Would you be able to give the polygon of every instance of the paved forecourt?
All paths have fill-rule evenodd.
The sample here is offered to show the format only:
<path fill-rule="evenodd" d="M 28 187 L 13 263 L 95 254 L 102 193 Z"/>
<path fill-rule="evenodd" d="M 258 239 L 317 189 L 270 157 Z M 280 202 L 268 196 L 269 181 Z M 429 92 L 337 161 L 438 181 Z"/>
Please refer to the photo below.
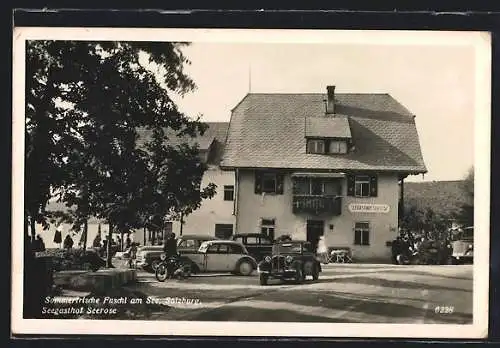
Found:
<path fill-rule="evenodd" d="M 140 290 L 153 300 L 169 301 L 170 310 L 157 314 L 157 319 L 170 320 L 276 321 L 391 323 L 439 323 L 464 324 L 472 322 L 472 265 L 444 266 L 403 266 L 375 264 L 331 264 L 324 266 L 319 280 L 315 282 L 309 279 L 303 284 L 283 283 L 273 279 L 268 286 L 260 286 L 257 274 L 246 277 L 227 274 L 208 274 L 196 275 L 186 280 L 170 280 L 163 283 L 157 282 L 153 275 L 145 272 L 138 272 L 138 283 L 132 286 L 136 290 Z"/>

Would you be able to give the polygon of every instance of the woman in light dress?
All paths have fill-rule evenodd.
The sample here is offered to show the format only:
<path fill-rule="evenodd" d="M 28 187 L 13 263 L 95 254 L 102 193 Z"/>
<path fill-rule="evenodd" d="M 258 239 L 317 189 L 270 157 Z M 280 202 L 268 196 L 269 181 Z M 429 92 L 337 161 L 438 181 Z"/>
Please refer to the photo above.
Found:
<path fill-rule="evenodd" d="M 328 263 L 328 248 L 327 248 L 324 236 L 320 236 L 318 243 L 317 250 L 317 257 L 324 263 Z"/>

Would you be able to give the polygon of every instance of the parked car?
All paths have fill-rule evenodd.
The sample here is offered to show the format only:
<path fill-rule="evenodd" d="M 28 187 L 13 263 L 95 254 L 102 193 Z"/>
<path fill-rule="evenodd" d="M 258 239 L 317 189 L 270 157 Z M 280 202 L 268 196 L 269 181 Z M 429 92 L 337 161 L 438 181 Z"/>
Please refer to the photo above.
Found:
<path fill-rule="evenodd" d="M 257 268 L 257 261 L 248 252 L 245 246 L 241 243 L 235 241 L 223 240 L 204 241 L 196 252 L 186 252 L 181 254 L 182 258 L 187 258 L 192 261 L 192 265 L 191 269 L 193 273 L 208 272 L 229 272 L 235 274 L 243 275 L 247 276 L 252 274 Z"/>
<path fill-rule="evenodd" d="M 160 258 L 163 253 L 163 245 L 157 245 L 155 246 L 145 246 L 138 249 L 136 256 L 136 266 L 150 272 L 154 272 L 160 262 Z M 183 235 L 178 238 L 177 245 L 177 250 L 181 255 L 188 252 L 192 253 L 197 251 L 202 243 L 205 241 L 214 240 L 218 238 L 208 235 Z"/>
<path fill-rule="evenodd" d="M 253 233 L 242 233 L 240 234 L 236 234 L 231 238 L 235 241 L 242 243 L 246 248 L 251 256 L 255 258 L 257 261 L 261 261 L 264 257 L 266 255 L 270 254 L 272 250 L 273 240 L 265 234 Z"/>
<path fill-rule="evenodd" d="M 458 238 L 450 243 L 452 250 L 452 256 L 450 262 L 454 264 L 467 263 L 473 263 L 474 251 L 474 226 L 463 228 L 463 232 L 458 236 Z"/>
<path fill-rule="evenodd" d="M 318 280 L 321 269 L 320 261 L 318 260 L 310 242 L 306 241 L 293 240 L 291 241 L 281 241 L 273 245 L 271 255 L 267 255 L 258 265 L 259 276 L 261 285 L 267 285 L 268 279 L 273 278 L 284 280 L 293 280 L 299 284 L 305 281 L 306 276 L 312 276 L 312 280 Z"/>

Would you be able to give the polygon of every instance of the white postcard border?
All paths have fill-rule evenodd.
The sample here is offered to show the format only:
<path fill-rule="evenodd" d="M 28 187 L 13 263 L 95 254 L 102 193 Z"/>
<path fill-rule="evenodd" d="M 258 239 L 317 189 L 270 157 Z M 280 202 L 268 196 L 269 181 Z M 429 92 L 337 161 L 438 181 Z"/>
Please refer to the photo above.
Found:
<path fill-rule="evenodd" d="M 489 250 L 490 187 L 491 57 L 491 34 L 483 32 L 393 31 L 294 30 L 216 29 L 84 28 L 19 28 L 14 28 L 13 43 L 13 130 L 12 205 L 12 290 L 11 329 L 13 334 L 72 335 L 104 334 L 111 335 L 251 336 L 330 337 L 481 338 L 487 336 L 489 295 L 489 252 L 475 253 L 473 273 L 474 280 L 473 325 L 409 324 L 282 323 L 238 322 L 222 322 L 142 321 L 22 319 L 23 282 L 23 221 L 24 173 L 25 41 L 32 39 L 77 40 L 190 41 L 232 42 L 311 43 L 362 45 L 474 45 L 476 54 L 475 181 L 475 250 Z"/>

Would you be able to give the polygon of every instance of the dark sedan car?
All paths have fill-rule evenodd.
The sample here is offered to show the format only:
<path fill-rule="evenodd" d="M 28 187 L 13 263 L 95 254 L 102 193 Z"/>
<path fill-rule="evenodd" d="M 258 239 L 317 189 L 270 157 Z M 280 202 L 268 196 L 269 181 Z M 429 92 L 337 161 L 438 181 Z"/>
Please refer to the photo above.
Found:
<path fill-rule="evenodd" d="M 312 280 L 318 280 L 321 269 L 321 265 L 312 249 L 311 243 L 304 241 L 283 241 L 273 245 L 271 255 L 267 255 L 258 265 L 258 269 L 261 285 L 267 285 L 268 279 L 273 278 L 284 280 L 293 280 L 299 284 L 306 280 L 306 276 L 312 276 Z"/>
<path fill-rule="evenodd" d="M 272 250 L 273 240 L 265 234 L 253 233 L 239 233 L 241 234 L 236 234 L 231 238 L 235 241 L 242 243 L 246 248 L 251 256 L 254 257 L 257 261 L 261 261 L 264 257 L 266 255 L 270 254 Z"/>

